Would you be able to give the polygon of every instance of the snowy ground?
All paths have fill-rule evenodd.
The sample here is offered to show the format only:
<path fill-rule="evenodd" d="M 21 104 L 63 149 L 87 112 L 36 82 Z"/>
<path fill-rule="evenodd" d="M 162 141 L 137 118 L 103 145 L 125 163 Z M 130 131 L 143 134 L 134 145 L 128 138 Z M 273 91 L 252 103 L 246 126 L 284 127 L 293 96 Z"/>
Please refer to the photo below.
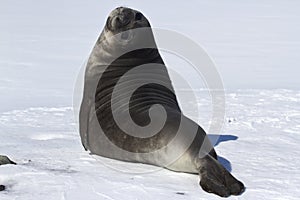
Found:
<path fill-rule="evenodd" d="M 74 121 L 72 107 L 66 107 L 52 108 L 48 107 L 38 107 L 0 113 L 1 141 L 0 153 L 10 156 L 20 164 L 16 166 L 1 166 L 0 171 L 0 183 L 8 186 L 8 191 L 0 193 L 0 199 L 84 199 L 136 199 L 219 199 L 216 196 L 203 192 L 198 185 L 199 177 L 195 175 L 177 173 L 151 166 L 121 162 L 95 156 L 91 156 L 82 149 Z M 300 128 L 300 91 L 282 90 L 244 90 L 240 91 L 227 93 L 227 105 L 226 123 L 216 148 L 224 164 L 247 186 L 247 190 L 241 197 L 231 197 L 231 199 L 256 199 L 297 199 L 296 191 L 300 184 L 299 173 L 300 162 L 298 158 L 300 136 L 299 132 Z M 201 97 L 201 92 L 199 92 L 199 107 L 206 107 L 208 100 Z M 205 123 L 206 118 L 200 118 L 200 122 Z"/>
<path fill-rule="evenodd" d="M 175 30 L 187 35 L 205 47 L 216 63 L 224 82 L 226 91 L 226 120 L 216 148 L 222 162 L 238 178 L 246 185 L 247 189 L 244 195 L 228 199 L 298 199 L 300 182 L 299 162 L 300 124 L 300 81 L 299 77 L 300 24 L 300 2 L 294 1 L 222 1 L 193 1 L 182 3 L 171 1 L 164 1 L 159 3 L 136 1 L 115 1 L 111 3 L 96 0 L 84 1 L 63 0 L 41 1 L 29 0 L 19 1 L 15 0 L 7 1 L 0 0 L 0 139 L 0 154 L 7 155 L 19 164 L 15 166 L 0 166 L 0 183 L 8 187 L 7 191 L 0 192 L 0 200 L 17 199 L 23 200 L 58 199 L 66 200 L 85 199 L 89 200 L 100 199 L 220 199 L 219 197 L 203 192 L 198 184 L 199 176 L 177 173 L 147 165 L 126 163 L 89 155 L 81 146 L 73 108 L 73 90 L 79 69 L 85 61 L 101 29 L 110 10 L 120 5 L 126 5 L 145 12 L 153 26 Z M 195 116 L 192 110 L 185 107 L 184 112 L 207 129 L 211 103 L 208 95 L 203 89 L 196 92 L 200 116 Z M 185 105 L 184 92 L 179 94 L 180 104 Z M 166 60 L 166 63 L 175 64 L 174 60 Z M 212 139 L 217 137 L 211 134 Z"/>

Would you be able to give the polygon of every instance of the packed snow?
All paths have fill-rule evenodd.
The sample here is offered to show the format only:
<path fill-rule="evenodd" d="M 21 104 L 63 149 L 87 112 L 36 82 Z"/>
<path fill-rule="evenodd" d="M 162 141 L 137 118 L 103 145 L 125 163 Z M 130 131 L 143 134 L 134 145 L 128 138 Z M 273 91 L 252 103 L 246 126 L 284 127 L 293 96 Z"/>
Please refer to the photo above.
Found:
<path fill-rule="evenodd" d="M 78 91 L 73 92 L 78 76 L 105 22 L 105 18 L 112 9 L 120 5 L 127 6 L 140 10 L 149 18 L 152 26 L 174 30 L 186 35 L 204 47 L 215 61 L 225 86 L 226 102 L 225 122 L 221 133 L 210 133 L 209 137 L 214 143 L 221 162 L 235 176 L 244 183 L 247 189 L 241 196 L 232 196 L 228 199 L 298 199 L 300 182 L 299 162 L 300 124 L 300 73 L 298 53 L 300 49 L 300 2 L 292 1 L 192 1 L 179 3 L 174 1 L 95 1 L 64 0 L 40 1 L 28 0 L 20 1 L 0 1 L 0 92 L 0 155 L 7 155 L 19 165 L 0 165 L 0 185 L 6 185 L 6 190 L 0 192 L 0 200 L 36 200 L 45 199 L 50 200 L 143 199 L 222 199 L 215 195 L 204 192 L 199 185 L 199 177 L 195 175 L 175 172 L 149 165 L 123 162 L 88 154 L 82 147 L 77 127 Z M 183 88 L 175 88 L 184 113 L 196 121 L 207 131 L 210 123 L 211 101 L 209 93 L 198 85 L 201 80 L 192 79 L 193 91 L 187 91 Z M 197 115 L 187 104 L 186 92 L 192 92 L 196 95 L 198 111 Z M 169 68 L 176 67 L 177 62 L 171 55 L 163 55 Z"/>

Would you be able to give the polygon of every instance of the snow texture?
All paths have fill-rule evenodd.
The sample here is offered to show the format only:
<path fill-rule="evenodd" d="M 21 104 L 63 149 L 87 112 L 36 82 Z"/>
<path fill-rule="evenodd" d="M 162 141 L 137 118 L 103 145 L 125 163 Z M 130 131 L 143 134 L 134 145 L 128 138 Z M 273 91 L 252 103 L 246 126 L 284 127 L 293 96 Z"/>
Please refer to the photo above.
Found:
<path fill-rule="evenodd" d="M 214 60 L 223 79 L 226 91 L 226 111 L 225 122 L 221 134 L 210 133 L 211 140 L 216 142 L 215 147 L 222 164 L 247 186 L 246 192 L 240 196 L 228 199 L 284 199 L 295 200 L 299 198 L 300 174 L 299 168 L 300 118 L 300 70 L 299 66 L 300 34 L 300 2 L 294 1 L 195 1 L 184 2 L 168 1 L 88 1 L 54 0 L 50 1 L 16 0 L 6 1 L 0 0 L 0 96 L 0 154 L 8 156 L 19 164 L 0 166 L 0 185 L 5 185 L 7 190 L 0 192 L 0 200 L 36 200 L 123 199 L 221 199 L 215 195 L 204 192 L 199 185 L 199 176 L 173 172 L 153 166 L 133 163 L 128 163 L 90 155 L 82 149 L 76 122 L 78 117 L 73 107 L 73 92 L 78 73 L 84 64 L 105 22 L 106 17 L 111 10 L 120 5 L 127 6 L 140 10 L 148 17 L 153 26 L 174 30 L 187 35 L 205 48 Z M 198 89 L 200 80 L 189 78 L 195 83 L 193 91 L 197 97 L 198 116 L 188 105 L 189 101 L 183 97 L 186 91 L 175 87 L 185 114 L 207 129 L 210 123 L 211 105 L 210 96 L 206 90 Z M 178 67 L 171 55 L 164 55 L 168 67 Z"/>

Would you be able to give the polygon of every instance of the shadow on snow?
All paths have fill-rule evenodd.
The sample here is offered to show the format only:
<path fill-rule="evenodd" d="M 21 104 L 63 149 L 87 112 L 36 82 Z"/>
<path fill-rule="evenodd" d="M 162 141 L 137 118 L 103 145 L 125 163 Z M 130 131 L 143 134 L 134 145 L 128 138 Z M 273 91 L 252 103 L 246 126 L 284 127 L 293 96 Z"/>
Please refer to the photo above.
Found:
<path fill-rule="evenodd" d="M 238 138 L 237 136 L 231 135 L 213 135 L 211 134 L 207 136 L 209 137 L 209 138 L 214 147 L 218 145 L 222 142 L 230 141 L 235 140 L 239 139 Z M 218 155 L 218 160 L 230 173 L 232 170 L 232 169 L 230 161 L 223 157 L 219 156 Z"/>

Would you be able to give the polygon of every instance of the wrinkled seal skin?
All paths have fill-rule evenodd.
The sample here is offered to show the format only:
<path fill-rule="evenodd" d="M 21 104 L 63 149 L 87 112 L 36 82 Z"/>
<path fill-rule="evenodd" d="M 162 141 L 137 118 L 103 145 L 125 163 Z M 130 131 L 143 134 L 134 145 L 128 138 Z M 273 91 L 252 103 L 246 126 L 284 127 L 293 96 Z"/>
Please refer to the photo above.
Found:
<path fill-rule="evenodd" d="M 206 191 L 224 197 L 241 194 L 245 189 L 243 184 L 235 178 L 221 165 L 217 159 L 217 155 L 212 146 L 207 140 L 206 133 L 200 126 L 183 115 L 178 104 L 167 70 L 161 57 L 156 47 L 152 31 L 145 32 L 142 36 L 121 32 L 137 28 L 150 27 L 150 24 L 143 14 L 135 10 L 123 7 L 119 7 L 112 11 L 109 16 L 103 31 L 98 39 L 94 48 L 90 56 L 86 67 L 83 98 L 79 114 L 80 134 L 84 148 L 94 154 L 120 160 L 144 163 L 160 166 L 176 171 L 191 173 L 199 173 L 200 177 L 200 186 Z M 125 86 L 119 91 L 119 95 L 114 96 L 116 103 L 120 102 L 120 106 L 117 106 L 112 112 L 112 105 L 113 91 L 117 83 L 124 74 L 130 70 L 138 66 L 151 63 L 158 64 L 159 67 L 149 68 L 149 72 L 154 73 L 153 77 L 164 83 L 161 85 L 156 83 L 143 85 L 136 90 L 132 95 L 130 99 L 129 108 L 130 115 L 133 121 L 140 126 L 145 126 L 150 123 L 149 110 L 152 106 L 158 104 L 164 107 L 167 116 L 166 121 L 163 127 L 157 134 L 147 138 L 137 137 L 127 134 L 121 129 L 115 121 L 112 113 L 122 113 L 126 109 L 122 104 L 122 92 L 126 93 L 127 91 Z M 174 138 L 178 131 L 180 123 L 183 123 L 185 128 L 179 131 L 185 135 L 179 139 L 184 144 L 185 139 L 191 136 L 193 127 L 196 129 L 194 138 L 186 150 L 179 158 L 169 165 L 165 165 L 164 161 L 167 160 L 176 149 L 164 149 L 159 155 L 151 156 L 149 153 L 167 146 L 170 141 Z M 153 47 L 134 50 L 126 53 L 109 61 L 121 49 L 126 49 L 135 42 L 142 39 L 154 44 Z M 119 33 L 122 34 L 119 41 L 111 40 L 110 37 Z M 138 77 L 133 77 L 129 85 L 138 82 Z M 112 143 L 116 146 L 125 151 L 115 151 L 112 147 Z M 120 122 L 126 125 L 128 120 L 125 118 Z M 199 157 L 200 147 L 201 150 L 200 154 L 205 156 Z M 205 149 L 201 147 L 205 142 Z M 160 115 L 156 116 L 160 121 Z M 179 142 L 178 149 L 182 145 Z"/>

